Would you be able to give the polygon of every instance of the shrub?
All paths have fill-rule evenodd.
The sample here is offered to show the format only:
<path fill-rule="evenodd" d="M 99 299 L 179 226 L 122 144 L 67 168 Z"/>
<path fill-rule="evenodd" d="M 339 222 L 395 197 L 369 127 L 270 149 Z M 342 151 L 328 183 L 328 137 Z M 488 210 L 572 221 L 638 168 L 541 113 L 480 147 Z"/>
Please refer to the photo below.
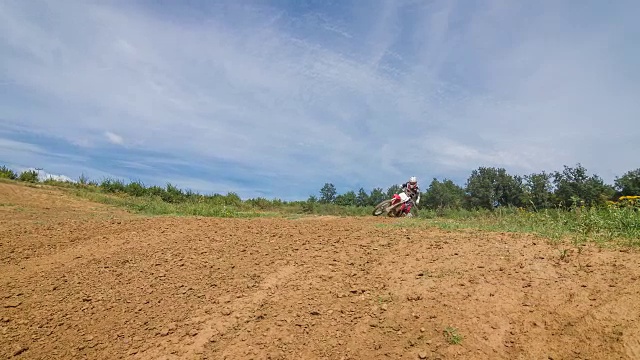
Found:
<path fill-rule="evenodd" d="M 27 182 L 35 183 L 38 182 L 38 174 L 36 171 L 32 170 L 28 170 L 23 172 L 19 175 L 18 180 L 22 181 Z"/>
<path fill-rule="evenodd" d="M 161 196 L 164 201 L 170 203 L 179 203 L 184 201 L 185 199 L 185 195 L 182 191 L 182 190 L 178 188 L 174 185 L 167 183 L 166 187 L 166 191 Z"/>
<path fill-rule="evenodd" d="M 114 193 L 121 192 L 126 192 L 126 188 L 124 184 L 121 180 L 108 179 L 104 179 L 100 185 L 101 189 L 106 192 Z"/>
<path fill-rule="evenodd" d="M 13 180 L 17 179 L 18 176 L 17 175 L 14 171 L 10 169 L 5 166 L 1 166 L 3 167 L 0 167 L 0 178 L 4 178 Z"/>
<path fill-rule="evenodd" d="M 136 182 L 132 182 L 126 185 L 125 188 L 125 192 L 130 195 L 140 197 L 145 195 L 145 188 L 144 186 L 141 182 L 137 181 Z"/>

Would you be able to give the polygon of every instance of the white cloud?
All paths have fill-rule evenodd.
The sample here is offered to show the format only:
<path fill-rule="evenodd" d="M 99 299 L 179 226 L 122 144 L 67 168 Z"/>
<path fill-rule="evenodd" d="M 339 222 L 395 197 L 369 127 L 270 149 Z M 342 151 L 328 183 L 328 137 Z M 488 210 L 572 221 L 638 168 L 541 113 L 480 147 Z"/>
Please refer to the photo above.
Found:
<path fill-rule="evenodd" d="M 639 56 L 622 37 L 638 26 L 629 14 L 640 6 L 632 2 L 603 6 L 594 3 L 576 11 L 561 3 L 526 4 L 496 0 L 469 7 L 452 1 L 418 2 L 379 1 L 364 6 L 346 3 L 353 21 L 338 20 L 336 14 L 321 9 L 293 18 L 290 11 L 251 4 L 204 5 L 214 9 L 194 13 L 211 15 L 205 20 L 199 17 L 183 18 L 178 12 L 130 5 L 115 6 L 77 1 L 46 2 L 48 18 L 37 16 L 40 2 L 2 2 L 0 8 L 0 66 L 5 70 L 0 85 L 16 98 L 0 101 L 0 110 L 12 116 L 2 127 L 46 135 L 88 147 L 102 147 L 105 140 L 133 152 L 121 165 L 137 170 L 148 170 L 151 163 L 133 155 L 136 149 L 169 155 L 188 164 L 208 165 L 220 160 L 229 165 L 223 172 L 254 180 L 253 174 L 272 176 L 280 191 L 296 187 L 302 196 L 328 180 L 347 186 L 382 186 L 400 181 L 411 173 L 426 178 L 486 165 L 503 166 L 514 172 L 548 170 L 579 162 L 608 179 L 637 165 L 629 154 L 640 153 L 638 142 L 615 140 L 638 135 L 638 79 L 632 75 Z M 190 181 L 234 188 L 241 186 L 199 175 Z M 166 174 L 172 179 L 189 174 Z M 20 150 L 41 154 L 33 148 Z"/>
<path fill-rule="evenodd" d="M 68 176 L 60 174 L 56 175 L 57 174 L 51 174 L 44 172 L 40 172 L 39 177 L 40 181 L 48 180 L 52 180 L 64 182 L 77 182 Z"/>
<path fill-rule="evenodd" d="M 26 171 L 35 171 L 38 175 L 38 180 L 40 181 L 51 180 L 65 182 L 76 182 L 70 177 L 65 175 L 59 174 L 51 174 L 47 172 L 42 168 L 30 167 L 25 167 L 17 166 L 16 169 L 16 173 L 19 174 Z"/>
<path fill-rule="evenodd" d="M 108 140 L 110 142 L 117 145 L 122 145 L 124 142 L 123 138 L 121 136 L 111 132 L 107 131 L 106 133 L 105 131 L 105 136 Z"/>

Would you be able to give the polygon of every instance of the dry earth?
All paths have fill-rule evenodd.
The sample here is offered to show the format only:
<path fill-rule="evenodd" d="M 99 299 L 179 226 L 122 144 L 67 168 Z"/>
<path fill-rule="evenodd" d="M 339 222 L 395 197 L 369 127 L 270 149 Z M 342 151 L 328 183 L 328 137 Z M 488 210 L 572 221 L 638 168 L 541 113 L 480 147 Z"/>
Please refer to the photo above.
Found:
<path fill-rule="evenodd" d="M 636 250 L 617 250 L 586 246 L 579 252 L 572 248 L 562 260 L 558 248 L 532 236 L 471 231 L 450 232 L 428 227 L 397 227 L 395 219 L 319 217 L 292 219 L 226 219 L 183 217 L 144 217 L 72 197 L 58 190 L 0 183 L 0 355 L 5 358 L 26 359 L 537 359 L 640 359 L 640 256 Z M 457 345 L 443 330 L 454 327 L 462 338 Z"/>

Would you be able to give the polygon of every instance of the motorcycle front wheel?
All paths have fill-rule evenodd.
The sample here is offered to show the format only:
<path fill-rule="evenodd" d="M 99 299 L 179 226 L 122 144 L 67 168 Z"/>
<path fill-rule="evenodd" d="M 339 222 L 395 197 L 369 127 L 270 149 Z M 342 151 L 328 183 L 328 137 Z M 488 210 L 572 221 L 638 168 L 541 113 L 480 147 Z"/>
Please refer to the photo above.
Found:
<path fill-rule="evenodd" d="M 372 214 L 375 216 L 378 216 L 386 212 L 386 207 L 390 204 L 392 200 L 388 199 L 390 200 L 385 200 L 379 203 L 374 209 Z"/>

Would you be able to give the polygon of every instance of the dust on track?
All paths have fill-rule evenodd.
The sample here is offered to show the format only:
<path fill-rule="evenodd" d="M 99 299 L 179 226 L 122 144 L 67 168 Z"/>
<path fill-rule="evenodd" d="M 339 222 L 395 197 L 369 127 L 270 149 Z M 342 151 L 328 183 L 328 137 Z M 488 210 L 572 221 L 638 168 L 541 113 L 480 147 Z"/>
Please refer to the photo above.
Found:
<path fill-rule="evenodd" d="M 27 359 L 367 359 L 640 359 L 640 256 L 636 250 L 602 249 L 592 246 L 569 250 L 563 260 L 557 247 L 530 235 L 465 231 L 452 232 L 423 227 L 400 228 L 394 219 L 334 217 L 289 219 L 272 218 L 234 219 L 135 216 L 114 208 L 78 199 L 55 189 L 40 189 L 0 182 L 0 353 L 4 358 Z M 458 345 L 443 330 L 450 327 L 463 337 Z"/>

